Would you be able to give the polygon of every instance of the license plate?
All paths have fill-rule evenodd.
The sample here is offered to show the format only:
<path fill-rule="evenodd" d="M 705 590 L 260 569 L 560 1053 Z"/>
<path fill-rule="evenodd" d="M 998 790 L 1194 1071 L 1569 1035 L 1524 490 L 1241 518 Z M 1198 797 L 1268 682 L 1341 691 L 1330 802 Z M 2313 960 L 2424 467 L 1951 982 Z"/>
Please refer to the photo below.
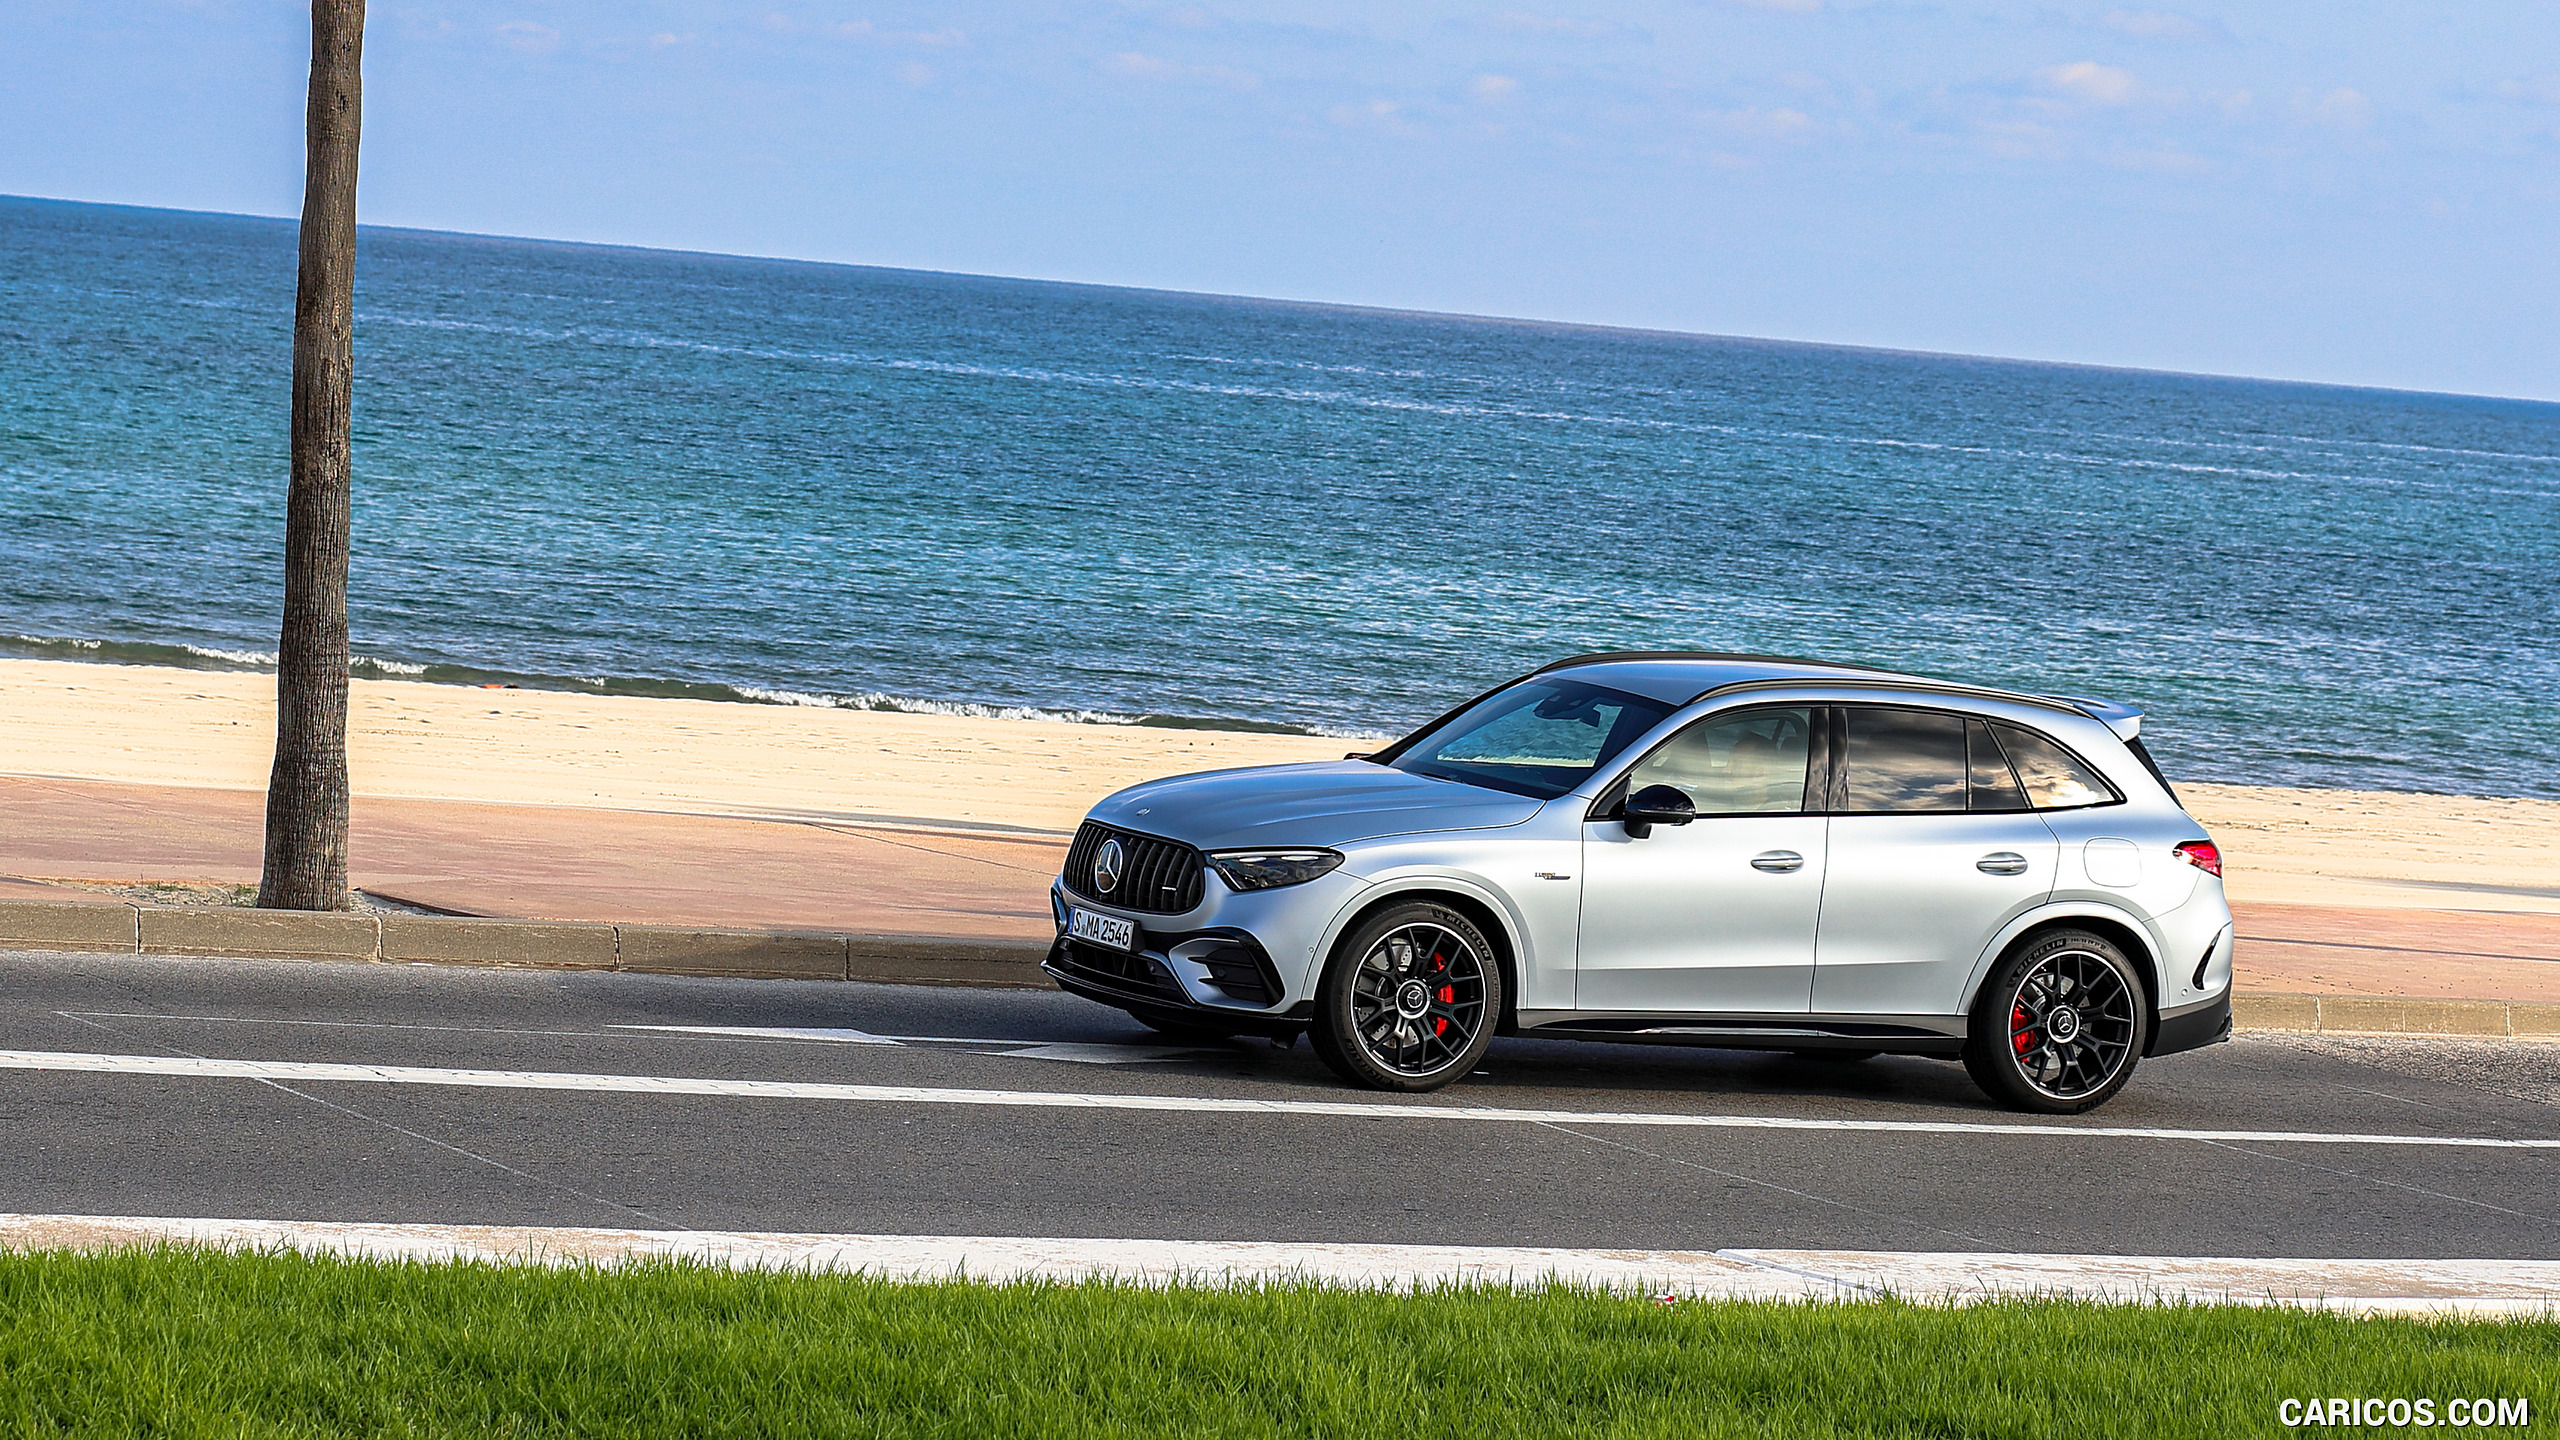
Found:
<path fill-rule="evenodd" d="M 1126 952 L 1135 951 L 1137 926 L 1134 921 L 1070 906 L 1067 933 L 1072 938 L 1103 945 Z"/>

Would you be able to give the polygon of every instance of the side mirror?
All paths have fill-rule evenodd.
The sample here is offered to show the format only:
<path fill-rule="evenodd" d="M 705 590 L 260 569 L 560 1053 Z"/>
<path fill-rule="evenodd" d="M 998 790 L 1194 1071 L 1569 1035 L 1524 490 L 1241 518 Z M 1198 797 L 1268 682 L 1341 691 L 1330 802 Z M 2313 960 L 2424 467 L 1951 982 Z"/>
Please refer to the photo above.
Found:
<path fill-rule="evenodd" d="M 1629 796 L 1621 807 L 1621 817 L 1628 834 L 1636 839 L 1648 837 L 1654 824 L 1687 825 L 1695 819 L 1694 803 L 1687 794 L 1673 786 L 1656 784 L 1646 787 Z"/>

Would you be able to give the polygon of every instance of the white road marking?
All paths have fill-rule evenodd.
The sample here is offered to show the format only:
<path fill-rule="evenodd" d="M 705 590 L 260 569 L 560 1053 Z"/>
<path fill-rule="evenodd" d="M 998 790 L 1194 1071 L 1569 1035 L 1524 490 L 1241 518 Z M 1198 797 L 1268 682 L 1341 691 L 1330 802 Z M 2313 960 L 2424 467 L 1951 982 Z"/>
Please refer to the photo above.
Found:
<path fill-rule="evenodd" d="M 1046 1040 L 1026 1038 L 960 1037 L 891 1034 L 882 1037 L 900 1042 L 1000 1047 L 1017 1047 L 1034 1046 L 1052 1043 Z"/>
<path fill-rule="evenodd" d="M 1161 1062 L 1211 1053 L 1197 1047 L 1106 1044 L 1053 1043 L 1001 1052 L 1008 1058 L 1028 1058 L 1088 1064 L 1124 1064 Z"/>
<path fill-rule="evenodd" d="M 897 1040 L 852 1029 L 836 1028 L 611 1024 L 605 1029 L 617 1031 L 664 1032 L 702 1035 L 714 1037 L 834 1042 L 839 1043 L 897 1046 Z"/>
<path fill-rule="evenodd" d="M 615 1030 L 685 1032 L 753 1038 L 800 1039 L 851 1043 L 936 1044 L 994 1047 L 1026 1047 L 1047 1045 L 1053 1042 L 1028 1038 L 880 1034 L 840 1028 L 794 1027 L 742 1027 L 609 1024 L 601 1031 L 577 1031 L 318 1020 L 274 1017 L 187 1015 L 135 1012 L 89 1012 L 57 1011 L 64 1016 L 91 1019 L 132 1019 L 211 1023 L 256 1024 L 573 1038 L 604 1037 Z"/>
<path fill-rule="evenodd" d="M 1653 1112 L 1582 1111 L 1382 1101 L 1323 1101 L 1194 1096 L 1003 1090 L 813 1082 L 486 1070 L 325 1062 L 240 1060 L 75 1052 L 0 1050 L 0 1069 L 213 1078 L 402 1084 L 480 1088 L 1000 1107 L 1301 1116 L 1405 1121 L 1502 1123 L 2090 1139 L 2097 1138 L 2422 1147 L 2539 1151 L 2560 1150 L 2560 1138 L 2537 1138 L 2091 1126 L 2028 1122 L 1907 1121 Z"/>
<path fill-rule="evenodd" d="M 1464 1284 L 1532 1289 L 1559 1282 L 1582 1289 L 1694 1299 L 1859 1300 L 1887 1294 L 1923 1302 L 1966 1303 L 2019 1295 L 2064 1295 L 2104 1302 L 2287 1305 L 2361 1313 L 2552 1314 L 2560 1305 L 2560 1262 L 2465 1260 L 2299 1260 L 1834 1251 L 1599 1249 L 688 1231 L 0 1214 L 0 1248 L 90 1250 L 161 1243 L 433 1261 L 465 1259 L 537 1264 L 612 1263 L 671 1257 L 734 1267 L 864 1273 L 900 1280 L 974 1279 L 994 1283 L 1110 1277 L 1147 1284 L 1306 1281 L 1388 1289 Z"/>
<path fill-rule="evenodd" d="M 922 1043 L 1000 1047 L 1035 1046 L 1050 1043 L 1038 1039 L 875 1034 L 842 1028 L 608 1025 L 602 1030 L 563 1030 L 316 1020 L 298 1018 L 164 1014 L 153 1012 L 91 1012 L 57 1011 L 62 1016 L 86 1019 L 130 1019 L 209 1023 L 250 1024 L 570 1038 L 609 1038 L 612 1030 L 688 1032 L 756 1038 L 805 1039 L 854 1043 Z"/>
<path fill-rule="evenodd" d="M 263 1017 L 186 1015 L 128 1012 L 77 1012 L 68 1010 L 53 1012 L 66 1017 L 84 1019 L 130 1019 L 214 1023 L 285 1025 L 325 1028 L 352 1028 L 450 1033 L 499 1034 L 545 1037 L 592 1037 L 600 1032 L 409 1024 L 386 1022 L 355 1022 Z"/>

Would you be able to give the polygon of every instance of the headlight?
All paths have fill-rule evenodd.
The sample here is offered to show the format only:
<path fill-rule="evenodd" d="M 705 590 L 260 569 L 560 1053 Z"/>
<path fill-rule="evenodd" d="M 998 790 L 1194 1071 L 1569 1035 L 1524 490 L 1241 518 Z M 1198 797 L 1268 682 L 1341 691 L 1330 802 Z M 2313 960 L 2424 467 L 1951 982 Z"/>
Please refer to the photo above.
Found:
<path fill-rule="evenodd" d="M 1249 891 L 1290 886 L 1314 880 L 1338 867 L 1345 857 L 1330 849 L 1266 849 L 1213 852 L 1205 858 L 1233 890 Z"/>

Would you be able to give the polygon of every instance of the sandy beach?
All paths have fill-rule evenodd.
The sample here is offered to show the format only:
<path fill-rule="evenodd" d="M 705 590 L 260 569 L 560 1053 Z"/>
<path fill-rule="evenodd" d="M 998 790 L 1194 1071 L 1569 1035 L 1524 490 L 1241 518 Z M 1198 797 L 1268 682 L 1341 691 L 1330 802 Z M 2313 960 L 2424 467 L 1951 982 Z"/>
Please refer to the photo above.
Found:
<path fill-rule="evenodd" d="M 1047 934 L 1046 890 L 1068 833 L 1094 799 L 1140 779 L 1211 768 L 1336 757 L 1352 747 L 1340 739 L 358 681 L 352 686 L 353 878 L 368 894 L 453 912 L 533 918 L 1033 938 Z M 2244 940 L 2244 983 L 2259 989 L 2518 999 L 2560 997 L 2560 802 L 2191 784 L 2181 794 L 2222 845 Z M 59 898 L 148 884 L 253 885 L 258 877 L 262 794 L 272 747 L 272 677 L 262 674 L 0 659 L 0 898 Z"/>
<path fill-rule="evenodd" d="M 1067 833 L 1094 799 L 1138 780 L 1193 770 L 1338 757 L 1353 745 L 1327 738 L 358 681 L 353 686 L 350 744 L 353 788 L 362 797 L 725 816 L 749 816 Z M 2180 792 L 2230 857 L 2229 890 L 2236 901 L 2560 914 L 2560 801 L 2189 784 Z M 272 753 L 273 681 L 269 675 L 0 659 L 0 774 L 244 792 L 263 790 Z"/>

